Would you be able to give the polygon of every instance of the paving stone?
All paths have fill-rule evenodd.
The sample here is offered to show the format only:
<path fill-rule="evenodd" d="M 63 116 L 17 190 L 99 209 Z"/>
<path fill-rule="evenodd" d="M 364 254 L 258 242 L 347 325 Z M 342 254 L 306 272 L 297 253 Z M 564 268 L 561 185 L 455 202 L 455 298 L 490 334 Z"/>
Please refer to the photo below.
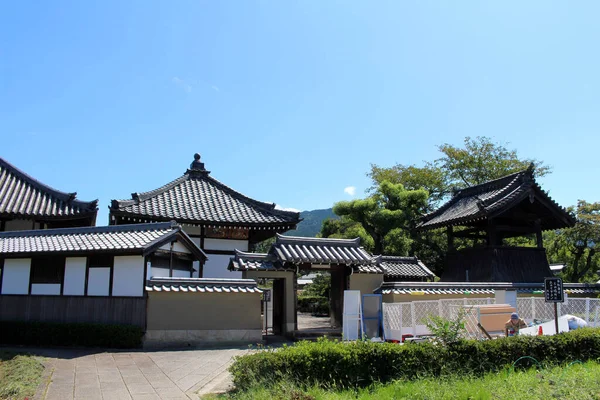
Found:
<path fill-rule="evenodd" d="M 128 391 L 126 389 L 124 390 L 103 390 L 102 392 L 102 396 L 103 400 L 130 400 L 132 399 Z"/>
<path fill-rule="evenodd" d="M 156 393 L 154 389 L 150 384 L 136 383 L 132 383 L 127 385 L 127 388 L 131 394 L 154 394 Z"/>
<path fill-rule="evenodd" d="M 168 379 L 157 379 L 153 380 L 149 380 L 149 382 L 152 386 L 152 387 L 156 389 L 163 388 L 177 388 L 178 390 L 178 386 L 172 381 Z"/>
<path fill-rule="evenodd" d="M 126 385 L 128 385 L 132 383 L 142 383 L 149 384 L 148 378 L 147 380 L 146 377 L 140 374 L 139 376 L 135 375 L 136 376 L 124 376 L 123 379 Z"/>
<path fill-rule="evenodd" d="M 162 400 L 164 399 L 156 394 L 132 394 L 132 396 L 133 400 Z"/>

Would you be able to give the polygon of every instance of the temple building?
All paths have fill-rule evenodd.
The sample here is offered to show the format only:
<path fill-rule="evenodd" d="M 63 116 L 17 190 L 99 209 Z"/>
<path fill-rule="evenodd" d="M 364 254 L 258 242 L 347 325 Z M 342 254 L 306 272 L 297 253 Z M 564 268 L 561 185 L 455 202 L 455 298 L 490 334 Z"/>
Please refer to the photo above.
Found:
<path fill-rule="evenodd" d="M 0 157 L 0 231 L 16 231 L 91 226 L 95 225 L 97 210 L 97 200 L 87 202 L 76 199 L 76 193 L 67 193 L 56 190 L 38 181 L 15 167 Z"/>
<path fill-rule="evenodd" d="M 563 208 L 551 199 L 547 193 L 536 183 L 533 173 L 533 165 L 526 170 L 478 185 L 457 191 L 449 201 L 437 210 L 425 216 L 416 229 L 425 230 L 446 228 L 448 240 L 448 250 L 444 272 L 441 277 L 441 282 L 483 282 L 538 283 L 543 282 L 545 277 L 553 277 L 542 241 L 542 231 L 572 227 L 576 220 Z M 507 239 L 522 236 L 535 236 L 535 247 L 513 246 Z M 456 249 L 455 238 L 471 240 L 472 245 Z"/>
<path fill-rule="evenodd" d="M 109 210 L 109 225 L 116 225 L 152 222 L 177 221 L 191 238 L 208 256 L 208 261 L 194 263 L 194 277 L 221 278 L 232 278 L 241 277 L 241 272 L 227 270 L 230 258 L 235 254 L 235 250 L 248 251 L 257 243 L 274 236 L 279 233 L 294 229 L 300 220 L 299 213 L 275 209 L 275 204 L 254 200 L 230 188 L 212 177 L 200 160 L 200 155 L 195 153 L 193 162 L 182 176 L 165 185 L 151 191 L 132 194 L 131 199 L 125 200 L 112 200 Z"/>

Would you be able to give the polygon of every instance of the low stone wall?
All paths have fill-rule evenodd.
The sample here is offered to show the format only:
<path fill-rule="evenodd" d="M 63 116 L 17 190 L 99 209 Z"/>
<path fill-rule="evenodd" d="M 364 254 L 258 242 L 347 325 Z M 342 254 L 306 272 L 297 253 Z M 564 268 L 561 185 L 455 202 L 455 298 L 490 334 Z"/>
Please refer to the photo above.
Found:
<path fill-rule="evenodd" d="M 229 344 L 254 344 L 262 342 L 262 329 L 246 330 L 235 330 L 147 330 L 144 339 L 144 347 L 148 348 L 157 347 L 205 346 L 209 345 L 226 343 Z"/>
<path fill-rule="evenodd" d="M 199 346 L 220 343 L 256 343 L 262 340 L 260 293 L 226 292 L 219 293 L 215 292 L 194 293 L 188 292 L 148 292 L 147 326 L 144 341 L 144 347 L 185 346 Z"/>

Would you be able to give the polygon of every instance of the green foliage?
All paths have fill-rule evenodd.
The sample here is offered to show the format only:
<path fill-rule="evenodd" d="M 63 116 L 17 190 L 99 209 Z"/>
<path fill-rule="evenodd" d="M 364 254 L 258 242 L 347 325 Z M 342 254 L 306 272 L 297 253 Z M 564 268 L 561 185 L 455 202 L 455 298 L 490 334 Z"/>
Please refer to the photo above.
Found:
<path fill-rule="evenodd" d="M 328 218 L 335 219 L 339 218 L 332 212 L 334 211 L 330 208 L 326 209 L 321 209 L 309 211 L 303 211 L 299 214 L 302 221 L 298 224 L 296 229 L 286 232 L 287 235 L 307 237 L 316 237 L 320 231 L 323 221 Z"/>
<path fill-rule="evenodd" d="M 457 315 L 454 319 L 448 319 L 435 315 L 431 315 L 427 318 L 426 325 L 429 330 L 438 342 L 444 345 L 451 345 L 460 341 L 466 332 L 465 323 L 466 312 L 463 308 L 459 308 Z"/>
<path fill-rule="evenodd" d="M 311 284 L 306 285 L 303 291 L 303 296 L 323 297 L 328 299 L 330 294 L 331 286 L 331 277 L 329 273 L 317 273 Z"/>
<path fill-rule="evenodd" d="M 549 262 L 566 263 L 567 267 L 562 274 L 566 282 L 595 282 L 599 279 L 596 272 L 600 267 L 600 254 L 598 250 L 600 243 L 600 202 L 590 203 L 580 199 L 576 209 L 570 207 L 570 211 L 574 213 L 577 221 L 575 227 L 543 234 Z"/>
<path fill-rule="evenodd" d="M 534 368 L 524 371 L 511 372 L 507 369 L 497 373 L 488 373 L 481 377 L 471 376 L 453 376 L 441 378 L 427 378 L 410 381 L 401 380 L 386 384 L 377 384 L 363 389 L 337 390 L 328 390 L 315 385 L 298 385 L 291 382 L 280 381 L 270 387 L 256 386 L 247 391 L 240 391 L 229 393 L 222 397 L 208 397 L 242 400 L 266 399 L 279 400 L 315 400 L 352 399 L 367 400 L 376 399 L 380 400 L 405 399 L 423 400 L 440 399 L 512 399 L 516 398 L 535 399 L 598 399 L 598 378 L 600 374 L 600 364 L 590 361 L 585 363 L 577 363 L 540 370 Z"/>
<path fill-rule="evenodd" d="M 55 346 L 73 346 L 119 348 L 136 348 L 141 346 L 143 333 L 142 329 L 136 326 L 81 323 L 61 323 L 26 321 L 0 321 L 0 343 L 12 345 Z"/>
<path fill-rule="evenodd" d="M 329 298 L 321 296 L 303 296 L 298 296 L 298 306 L 297 310 L 300 312 L 311 313 L 314 315 L 329 315 Z"/>
<path fill-rule="evenodd" d="M 522 356 L 532 356 L 545 365 L 559 365 L 567 362 L 594 360 L 600 358 L 600 328 L 586 328 L 551 336 L 521 336 L 485 341 L 462 340 L 445 347 L 431 342 L 405 345 L 364 341 L 350 342 L 334 342 L 322 340 L 315 342 L 299 342 L 294 345 L 275 350 L 267 350 L 237 358 L 230 368 L 236 388 L 244 390 L 258 384 L 268 386 L 284 381 L 302 385 L 317 385 L 322 387 L 347 388 L 367 387 L 375 383 L 385 383 L 397 380 L 412 380 L 420 378 L 458 375 L 481 376 L 489 372 L 501 371 Z M 525 363 L 517 366 L 525 368 Z"/>
<path fill-rule="evenodd" d="M 402 184 L 396 184 L 384 181 L 378 185 L 377 190 L 370 196 L 365 199 L 338 202 L 334 206 L 333 211 L 344 218 L 336 228 L 341 228 L 341 224 L 347 224 L 346 228 L 353 227 L 354 231 L 347 229 L 340 233 L 348 239 L 353 234 L 359 233 L 359 226 L 371 238 L 373 245 L 372 251 L 376 254 L 389 254 L 408 255 L 412 241 L 409 231 L 414 228 L 420 215 L 424 212 L 427 202 L 427 194 L 425 190 L 406 190 Z M 336 229 L 332 229 L 332 222 L 327 222 L 321 232 L 322 237 L 330 237 L 332 232 L 336 232 Z M 389 253 L 385 251 L 394 251 L 398 253 Z"/>
<path fill-rule="evenodd" d="M 27 355 L 20 355 L 9 352 L 0 352 L 0 399 L 21 399 L 33 397 L 40 382 L 41 375 L 44 368 L 40 361 L 35 357 Z"/>
<path fill-rule="evenodd" d="M 429 212 L 440 206 L 442 202 L 449 199 L 453 189 L 459 189 L 479 184 L 524 170 L 533 162 L 537 176 L 545 176 L 551 169 L 540 161 L 521 157 L 516 150 L 509 150 L 506 144 L 498 143 L 487 137 L 465 137 L 462 147 L 445 143 L 437 147 L 442 156 L 432 161 L 424 162 L 422 166 L 398 164 L 391 167 L 381 167 L 375 164 L 371 164 L 371 170 L 367 175 L 374 181 L 371 191 L 375 191 L 384 182 L 403 185 L 406 191 L 424 189 L 429 195 L 424 211 Z M 446 235 L 443 230 L 423 232 L 412 232 L 408 235 L 410 242 L 409 254 L 415 254 L 431 269 L 439 276 L 443 271 L 443 262 L 447 249 Z M 472 244 L 464 240 L 455 240 L 456 248 Z M 418 213 L 409 218 L 414 218 L 413 227 L 422 214 Z M 397 247 L 401 249 L 406 243 Z"/>

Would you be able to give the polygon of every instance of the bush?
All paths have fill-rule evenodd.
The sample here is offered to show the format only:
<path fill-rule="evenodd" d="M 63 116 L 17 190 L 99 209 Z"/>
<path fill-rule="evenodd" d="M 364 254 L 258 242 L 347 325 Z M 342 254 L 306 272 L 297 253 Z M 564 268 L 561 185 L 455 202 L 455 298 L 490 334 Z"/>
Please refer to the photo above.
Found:
<path fill-rule="evenodd" d="M 520 336 L 486 341 L 462 340 L 447 346 L 431 343 L 422 343 L 402 345 L 387 343 L 374 343 L 366 341 L 350 342 L 334 342 L 322 340 L 315 342 L 299 342 L 294 345 L 275 350 L 270 350 L 239 357 L 230 368 L 236 387 L 243 390 L 257 384 L 268 386 L 282 380 L 302 385 L 318 385 L 322 387 L 351 388 L 365 387 L 377 382 L 385 383 L 395 380 L 409 380 L 422 377 L 436 377 L 446 375 L 480 375 L 501 370 L 522 356 L 531 356 L 543 363 L 551 365 L 579 360 L 583 361 L 597 359 L 600 355 L 600 328 L 585 328 L 553 336 Z M 525 363 L 517 365 L 525 367 Z"/>
<path fill-rule="evenodd" d="M 0 343 L 14 345 L 53 346 L 75 346 L 117 348 L 135 348 L 141 346 L 143 333 L 141 327 L 126 325 L 113 325 L 82 323 L 62 323 L 27 321 L 0 321 Z"/>
<path fill-rule="evenodd" d="M 298 296 L 298 311 L 301 312 L 311 313 L 315 315 L 329 315 L 329 301 L 327 297 L 317 296 Z"/>

